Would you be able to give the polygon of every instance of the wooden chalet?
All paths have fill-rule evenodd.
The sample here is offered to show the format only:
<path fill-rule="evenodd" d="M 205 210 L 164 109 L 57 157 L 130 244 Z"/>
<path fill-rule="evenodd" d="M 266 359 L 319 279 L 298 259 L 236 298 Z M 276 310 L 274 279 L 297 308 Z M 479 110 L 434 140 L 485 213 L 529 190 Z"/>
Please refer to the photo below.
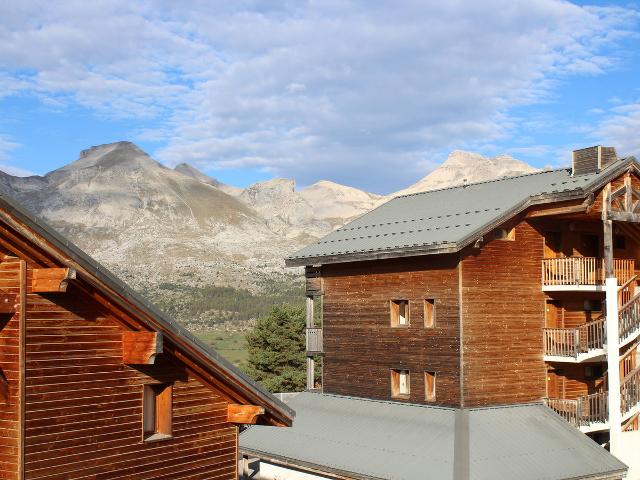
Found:
<path fill-rule="evenodd" d="M 293 411 L 249 379 L 179 325 L 170 320 L 63 237 L 5 197 L 0 196 L 0 479 L 237 479 L 238 426 L 257 423 L 274 426 L 291 426 Z"/>
<path fill-rule="evenodd" d="M 634 157 L 619 159 L 614 149 L 600 146 L 574 151 L 572 168 L 553 170 L 397 197 L 286 259 L 289 266 L 306 266 L 308 314 L 307 318 L 308 388 L 330 394 L 463 408 L 543 402 L 576 427 L 616 451 L 623 431 L 637 429 L 640 410 L 640 370 L 637 359 L 640 328 L 640 292 L 637 287 L 640 264 L 640 166 Z M 321 379 L 313 377 L 317 361 L 323 366 Z"/>

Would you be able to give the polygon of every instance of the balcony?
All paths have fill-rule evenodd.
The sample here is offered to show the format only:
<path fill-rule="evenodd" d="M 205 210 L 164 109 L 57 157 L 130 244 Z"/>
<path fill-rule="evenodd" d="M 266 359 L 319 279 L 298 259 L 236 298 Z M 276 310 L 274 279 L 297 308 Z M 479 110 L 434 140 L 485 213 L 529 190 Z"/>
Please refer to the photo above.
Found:
<path fill-rule="evenodd" d="M 307 355 L 314 354 L 319 354 L 323 353 L 323 332 L 321 328 L 306 328 L 306 349 Z"/>
<path fill-rule="evenodd" d="M 544 348 L 544 355 L 545 361 L 552 362 L 570 362 L 579 363 L 585 361 L 598 359 L 605 355 L 604 346 L 606 342 L 606 323 L 603 316 L 597 319 L 575 328 L 543 328 Z"/>
<path fill-rule="evenodd" d="M 542 287 L 544 291 L 604 291 L 605 277 L 604 259 L 593 257 L 564 257 L 562 258 L 546 258 L 542 260 Z M 635 263 L 633 259 L 614 259 L 614 272 L 618 280 L 618 284 L 622 285 L 635 275 Z"/>
<path fill-rule="evenodd" d="M 581 396 L 576 399 L 565 399 L 549 398 L 545 399 L 545 404 L 561 416 L 568 422 L 585 433 L 608 429 L 608 404 L 607 391 L 593 394 Z"/>

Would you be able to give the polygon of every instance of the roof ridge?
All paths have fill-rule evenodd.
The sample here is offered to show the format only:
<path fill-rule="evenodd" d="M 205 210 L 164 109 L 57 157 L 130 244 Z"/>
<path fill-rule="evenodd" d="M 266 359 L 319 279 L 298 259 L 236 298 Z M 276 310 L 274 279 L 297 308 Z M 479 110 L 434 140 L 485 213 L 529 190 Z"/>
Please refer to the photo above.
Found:
<path fill-rule="evenodd" d="M 505 181 L 530 176 L 551 173 L 561 171 L 567 171 L 571 169 L 568 167 L 559 168 L 546 170 L 545 169 L 519 175 L 502 177 L 458 185 L 411 193 L 394 197 L 389 201 L 392 201 L 396 199 L 433 193 L 442 191 L 451 190 L 489 183 Z"/>
<path fill-rule="evenodd" d="M 325 397 L 330 397 L 374 403 L 379 403 L 391 405 L 396 405 L 408 407 L 417 407 L 421 408 L 443 410 L 453 411 L 457 408 L 438 405 L 430 405 L 417 403 L 401 402 L 390 400 L 379 399 L 336 394 L 308 392 L 309 394 Z"/>

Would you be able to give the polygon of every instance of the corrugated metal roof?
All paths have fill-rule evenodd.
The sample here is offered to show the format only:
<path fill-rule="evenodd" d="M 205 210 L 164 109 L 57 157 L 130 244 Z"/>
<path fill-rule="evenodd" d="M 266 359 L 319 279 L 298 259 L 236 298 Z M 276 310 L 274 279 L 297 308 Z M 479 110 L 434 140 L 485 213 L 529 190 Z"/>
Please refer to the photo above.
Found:
<path fill-rule="evenodd" d="M 517 208 L 533 198 L 548 194 L 560 199 L 564 196 L 583 196 L 601 180 L 627 167 L 635 159 L 631 158 L 613 164 L 599 173 L 571 176 L 571 169 L 545 171 L 519 176 L 418 193 L 395 198 L 302 249 L 287 259 L 289 264 L 321 263 L 329 257 L 344 257 L 354 254 L 389 252 L 417 249 L 425 253 L 446 246 L 456 250 L 465 246 L 464 242 L 475 235 L 481 235 L 482 229 L 502 219 L 507 220 Z"/>
<path fill-rule="evenodd" d="M 456 428 L 456 417 L 461 411 L 456 409 L 364 399 L 306 392 L 294 397 L 288 404 L 297 411 L 293 428 L 279 429 L 274 427 L 254 426 L 241 434 L 240 444 L 243 451 L 335 473 L 340 473 L 358 478 L 413 480 L 420 478 L 453 479 L 456 462 L 468 462 L 470 480 L 508 479 L 529 480 L 555 480 L 619 474 L 626 469 L 625 465 L 543 405 L 520 405 L 489 408 L 467 409 L 468 430 Z M 459 450 L 457 459 L 454 445 L 462 445 L 461 440 L 468 445 L 468 457 Z M 468 432 L 468 437 L 460 438 L 461 432 Z"/>

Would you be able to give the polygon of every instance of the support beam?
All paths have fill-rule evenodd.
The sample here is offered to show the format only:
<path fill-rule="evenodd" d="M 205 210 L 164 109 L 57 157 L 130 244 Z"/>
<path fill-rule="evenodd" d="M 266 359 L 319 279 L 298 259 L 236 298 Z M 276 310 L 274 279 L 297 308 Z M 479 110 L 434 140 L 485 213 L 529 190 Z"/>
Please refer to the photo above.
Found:
<path fill-rule="evenodd" d="M 559 207 L 542 208 L 528 212 L 526 216 L 528 218 L 542 217 L 564 215 L 579 213 L 587 213 L 594 202 L 595 198 L 593 194 L 590 194 L 584 201 L 578 204 L 567 205 Z"/>
<path fill-rule="evenodd" d="M 307 356 L 307 381 L 306 390 L 313 390 L 315 387 L 315 359 L 311 356 Z"/>
<path fill-rule="evenodd" d="M 615 457 L 619 455 L 622 438 L 621 393 L 621 382 L 619 372 L 619 342 L 618 303 L 618 291 L 617 278 L 607 276 L 605 281 L 606 301 L 606 326 L 607 342 L 606 346 L 608 379 L 608 403 L 610 438 L 610 451 Z"/>
<path fill-rule="evenodd" d="M 630 212 L 610 211 L 608 214 L 608 219 L 623 222 L 636 223 L 640 223 L 640 214 Z"/>
<path fill-rule="evenodd" d="M 259 416 L 265 413 L 265 409 L 263 407 L 252 405 L 228 404 L 227 411 L 227 422 L 237 424 L 255 424 Z"/>
<path fill-rule="evenodd" d="M 12 294 L 4 292 L 0 292 L 0 314 L 14 314 L 17 310 L 18 299 L 16 294 Z"/>
<path fill-rule="evenodd" d="M 607 184 L 603 190 L 603 199 L 602 216 L 603 222 L 604 246 L 605 279 L 606 278 L 614 277 L 613 258 L 613 228 L 612 221 L 609 217 L 611 209 L 611 185 Z"/>
<path fill-rule="evenodd" d="M 123 364 L 134 365 L 150 365 L 154 364 L 156 356 L 163 352 L 163 335 L 159 332 L 135 331 L 124 331 L 122 337 L 123 359 Z"/>
<path fill-rule="evenodd" d="M 32 291 L 35 293 L 51 293 L 66 292 L 69 282 L 76 278 L 76 270 L 72 268 L 45 268 L 43 269 L 34 269 L 32 279 Z"/>

